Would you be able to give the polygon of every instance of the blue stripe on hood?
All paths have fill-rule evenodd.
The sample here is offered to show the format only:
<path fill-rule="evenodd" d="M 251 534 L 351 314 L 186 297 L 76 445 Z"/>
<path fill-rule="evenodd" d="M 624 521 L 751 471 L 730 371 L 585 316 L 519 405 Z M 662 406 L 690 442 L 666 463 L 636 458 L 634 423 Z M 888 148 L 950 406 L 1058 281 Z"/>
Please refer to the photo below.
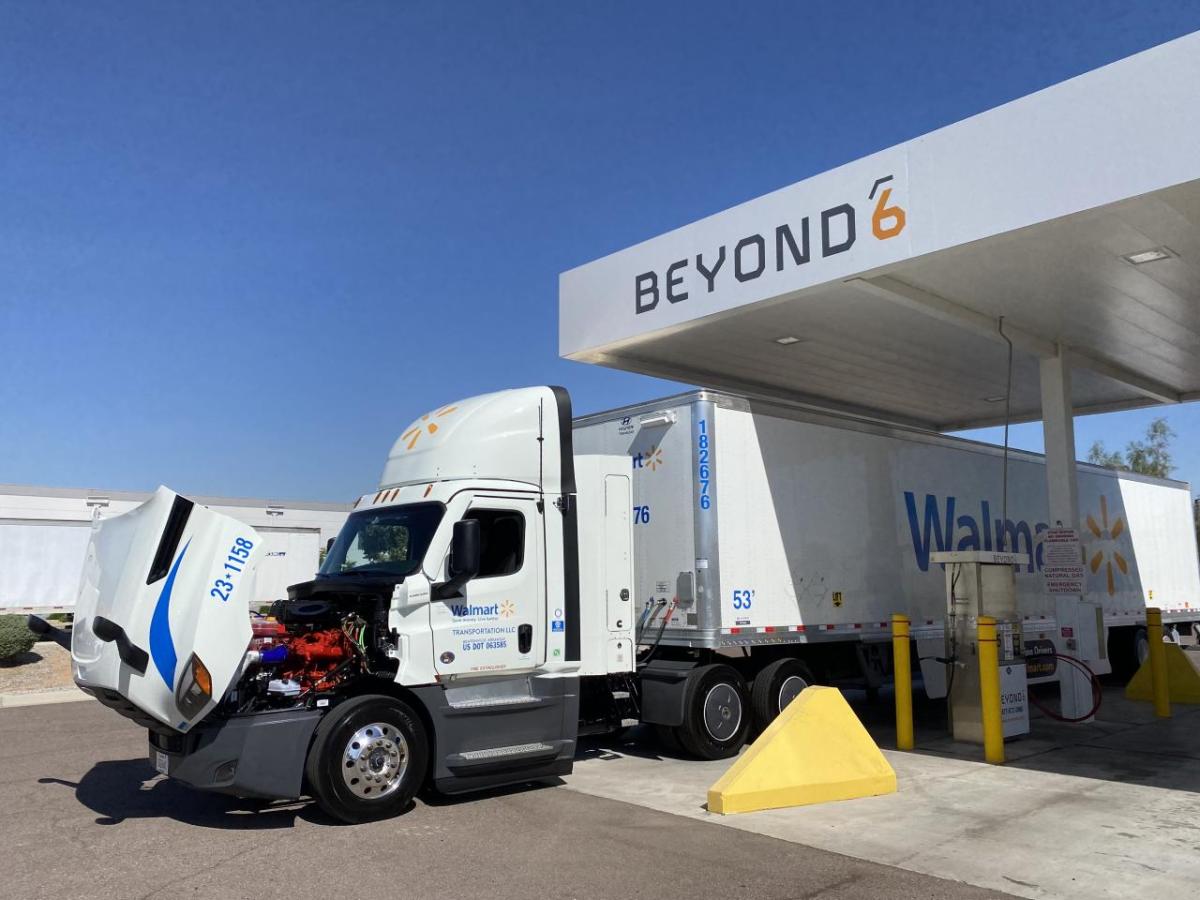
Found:
<path fill-rule="evenodd" d="M 170 629 L 169 612 L 174 581 L 181 563 L 190 543 L 190 538 L 177 557 L 165 581 L 153 613 L 149 631 L 150 656 L 169 690 L 173 690 L 177 655 Z"/>

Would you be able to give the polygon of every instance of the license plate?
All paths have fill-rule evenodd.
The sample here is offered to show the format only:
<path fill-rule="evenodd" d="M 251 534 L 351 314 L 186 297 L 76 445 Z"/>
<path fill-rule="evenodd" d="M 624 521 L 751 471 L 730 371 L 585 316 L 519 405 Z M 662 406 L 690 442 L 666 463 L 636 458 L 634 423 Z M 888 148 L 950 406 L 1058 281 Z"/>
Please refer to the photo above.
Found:
<path fill-rule="evenodd" d="M 168 774 L 168 756 L 164 753 L 160 751 L 155 751 L 155 768 L 157 772 L 164 774 Z"/>

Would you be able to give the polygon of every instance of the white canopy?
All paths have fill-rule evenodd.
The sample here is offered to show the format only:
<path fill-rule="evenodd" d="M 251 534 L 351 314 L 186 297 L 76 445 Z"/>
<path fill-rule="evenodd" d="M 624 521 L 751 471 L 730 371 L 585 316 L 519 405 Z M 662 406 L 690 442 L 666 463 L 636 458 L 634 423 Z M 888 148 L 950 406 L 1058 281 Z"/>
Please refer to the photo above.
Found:
<path fill-rule="evenodd" d="M 1013 420 L 1040 418 L 1039 359 L 1063 355 L 1073 370 L 1070 399 L 1075 412 L 1095 412 L 1200 398 L 1200 40 L 1198 32 L 730 209 L 565 273 L 560 279 L 560 352 L 565 357 L 742 393 L 788 397 L 944 430 L 993 424 L 1003 415 L 1007 350 L 998 325 L 1014 343 Z"/>

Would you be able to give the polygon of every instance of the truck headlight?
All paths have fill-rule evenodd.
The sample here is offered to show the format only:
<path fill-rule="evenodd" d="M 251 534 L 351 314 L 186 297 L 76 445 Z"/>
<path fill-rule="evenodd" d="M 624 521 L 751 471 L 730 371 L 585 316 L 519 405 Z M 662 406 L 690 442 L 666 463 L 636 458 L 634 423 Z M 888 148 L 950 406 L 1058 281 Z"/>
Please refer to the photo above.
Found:
<path fill-rule="evenodd" d="M 212 681 L 210 673 L 199 657 L 193 653 L 184 669 L 176 691 L 176 703 L 184 717 L 189 720 L 195 717 L 211 701 L 212 691 Z"/>

